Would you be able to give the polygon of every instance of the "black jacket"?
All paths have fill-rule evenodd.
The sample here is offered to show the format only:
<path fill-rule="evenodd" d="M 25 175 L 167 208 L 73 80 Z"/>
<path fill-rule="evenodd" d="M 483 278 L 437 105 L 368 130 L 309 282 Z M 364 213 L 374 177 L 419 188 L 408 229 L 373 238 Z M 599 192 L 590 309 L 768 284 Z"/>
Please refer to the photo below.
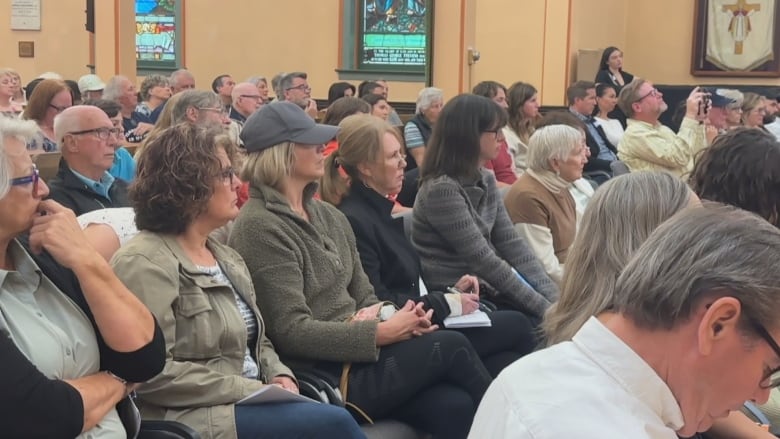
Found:
<path fill-rule="evenodd" d="M 49 198 L 74 211 L 77 216 L 97 209 L 119 207 L 129 207 L 128 190 L 128 183 L 120 179 L 115 179 L 109 190 L 110 200 L 97 193 L 89 187 L 71 171 L 64 159 L 60 159 L 58 174 L 48 183 L 50 191 Z"/>
<path fill-rule="evenodd" d="M 612 162 L 608 160 L 599 159 L 598 156 L 600 150 L 599 145 L 595 138 L 591 135 L 590 130 L 586 128 L 585 132 L 586 136 L 586 143 L 590 150 L 591 154 L 587 162 L 584 167 L 584 172 L 604 171 L 612 175 L 612 171 L 610 165 Z M 605 144 L 615 155 L 617 157 L 618 152 L 616 147 L 610 143 L 602 127 L 600 125 L 595 128 L 602 138 Z"/>
<path fill-rule="evenodd" d="M 366 187 L 359 182 L 355 182 L 346 196 L 338 207 L 347 217 L 355 234 L 358 250 L 363 268 L 375 290 L 376 296 L 382 300 L 391 301 L 401 307 L 409 300 L 416 302 L 423 302 L 426 310 L 433 308 L 433 322 L 440 324 L 451 312 L 443 293 L 431 291 L 425 296 L 419 296 L 420 259 L 413 247 L 404 234 L 402 218 L 392 218 L 393 202 L 385 198 L 373 190 Z"/>
<path fill-rule="evenodd" d="M 6 334 L 0 333 L 0 355 L 3 371 L 0 375 L 0 421 L 4 437 L 49 438 L 73 438 L 82 431 L 84 415 L 82 398 L 76 389 L 62 380 L 46 378 L 16 346 Z M 100 333 L 82 292 L 78 281 L 72 271 L 61 266 L 46 252 L 39 255 L 30 252 L 28 241 L 24 238 L 19 240 L 41 269 L 42 273 L 79 306 L 89 319 L 94 329 L 100 353 L 100 370 L 107 370 L 131 382 L 144 382 L 158 374 L 165 365 L 165 341 L 156 320 L 154 337 L 150 343 L 135 352 L 124 353 L 115 351 L 108 347 Z"/>

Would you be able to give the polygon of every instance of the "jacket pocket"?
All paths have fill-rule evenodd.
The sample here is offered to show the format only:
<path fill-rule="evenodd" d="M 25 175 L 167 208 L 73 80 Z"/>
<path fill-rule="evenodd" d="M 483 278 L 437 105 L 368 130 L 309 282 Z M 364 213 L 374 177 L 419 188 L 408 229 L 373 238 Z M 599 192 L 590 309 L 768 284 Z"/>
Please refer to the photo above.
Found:
<path fill-rule="evenodd" d="M 182 360 L 215 358 L 220 355 L 218 341 L 222 329 L 217 313 L 213 308 L 206 294 L 198 288 L 183 288 L 180 293 L 176 313 L 176 341 L 173 353 L 174 357 Z"/>

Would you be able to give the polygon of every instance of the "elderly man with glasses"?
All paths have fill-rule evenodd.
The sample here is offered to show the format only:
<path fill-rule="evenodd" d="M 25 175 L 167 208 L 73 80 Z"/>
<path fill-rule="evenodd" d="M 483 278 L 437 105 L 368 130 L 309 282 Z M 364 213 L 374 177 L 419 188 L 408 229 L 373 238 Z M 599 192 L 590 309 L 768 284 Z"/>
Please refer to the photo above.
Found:
<path fill-rule="evenodd" d="M 54 120 L 54 131 L 62 156 L 57 175 L 49 184 L 50 192 L 48 196 L 79 215 L 98 209 L 114 207 L 129 207 L 128 192 L 128 185 L 124 180 L 116 179 L 108 172 L 114 162 L 114 155 L 116 144 L 122 140 L 122 128 L 116 128 L 104 111 L 97 107 L 80 105 L 63 110 Z"/>
<path fill-rule="evenodd" d="M 640 78 L 636 78 L 621 90 L 618 100 L 618 105 L 627 116 L 627 128 L 618 148 L 618 156 L 628 166 L 631 171 L 648 170 L 666 171 L 678 176 L 685 174 L 692 169 L 693 159 L 696 153 L 707 146 L 717 134 L 717 129 L 705 121 L 708 108 L 704 101 L 705 94 L 697 86 L 686 99 L 686 113 L 679 130 L 677 134 L 659 122 L 659 117 L 668 108 L 663 99 L 663 94 L 654 87 L 652 83 Z"/>
<path fill-rule="evenodd" d="M 780 256 L 780 231 L 764 219 L 734 207 L 712 205 L 685 209 L 656 229 L 628 262 L 616 282 L 614 299 L 609 310 L 590 318 L 570 341 L 562 342 L 527 356 L 510 365 L 495 379 L 480 403 L 469 438 L 527 438 L 674 439 L 709 430 L 715 421 L 738 409 L 747 401 L 766 403 L 771 389 L 780 385 L 780 326 L 776 320 L 780 309 L 780 270 L 774 269 Z"/>

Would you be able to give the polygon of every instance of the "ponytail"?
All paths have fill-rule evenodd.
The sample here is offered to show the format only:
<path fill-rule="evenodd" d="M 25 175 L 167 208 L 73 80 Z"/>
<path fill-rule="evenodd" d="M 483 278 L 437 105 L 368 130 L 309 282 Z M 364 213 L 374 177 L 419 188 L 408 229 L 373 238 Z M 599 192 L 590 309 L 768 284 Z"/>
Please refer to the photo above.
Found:
<path fill-rule="evenodd" d="M 320 189 L 320 193 L 321 199 L 335 206 L 340 205 L 342 198 L 349 192 L 349 178 L 346 174 L 341 172 L 340 156 L 338 148 L 325 159 L 325 172 L 321 180 Z"/>

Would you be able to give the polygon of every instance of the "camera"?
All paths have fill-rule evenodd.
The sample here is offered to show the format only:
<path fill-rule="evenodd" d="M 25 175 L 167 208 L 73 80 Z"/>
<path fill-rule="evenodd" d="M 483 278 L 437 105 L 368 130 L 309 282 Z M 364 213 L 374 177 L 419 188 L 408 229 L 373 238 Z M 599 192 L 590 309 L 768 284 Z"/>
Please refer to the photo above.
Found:
<path fill-rule="evenodd" d="M 705 88 L 701 88 L 702 92 L 703 92 L 702 97 L 698 105 L 698 115 L 708 115 L 708 110 L 710 106 L 711 94 L 710 90 Z"/>

